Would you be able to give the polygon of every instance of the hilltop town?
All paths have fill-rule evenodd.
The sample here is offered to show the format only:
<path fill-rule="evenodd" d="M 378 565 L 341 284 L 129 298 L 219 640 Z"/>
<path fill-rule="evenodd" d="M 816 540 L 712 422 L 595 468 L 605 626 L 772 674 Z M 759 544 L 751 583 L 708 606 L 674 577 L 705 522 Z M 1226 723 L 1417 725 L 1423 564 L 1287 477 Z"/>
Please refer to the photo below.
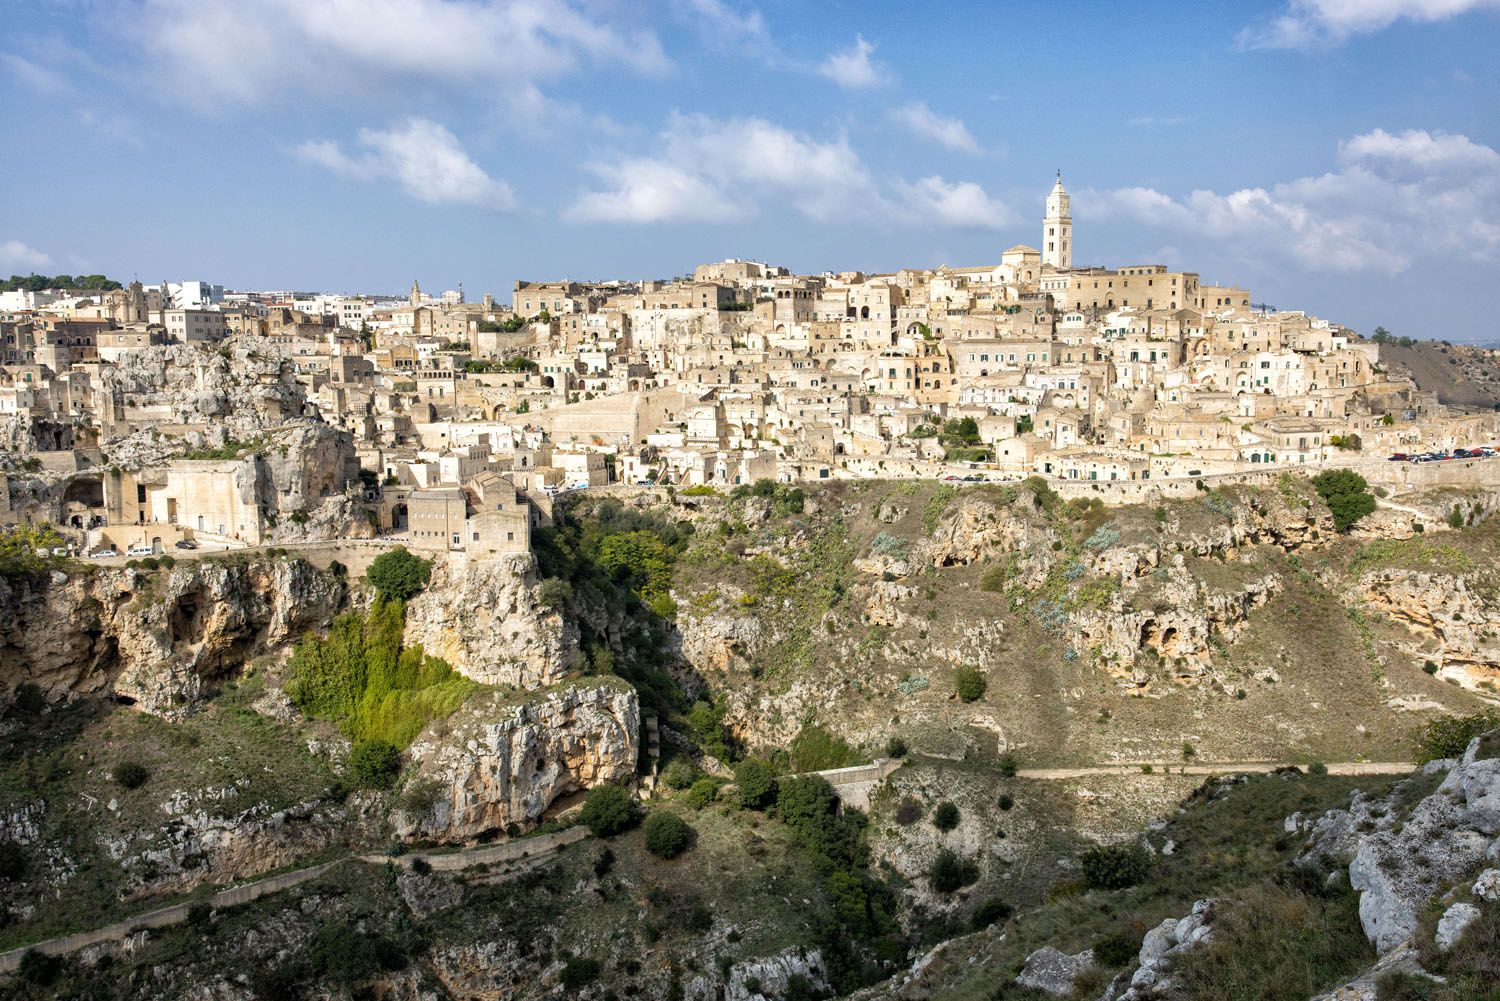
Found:
<path fill-rule="evenodd" d="M 798 275 L 776 265 L 734 259 L 695 267 L 691 276 L 657 281 L 517 281 L 508 308 L 489 295 L 471 304 L 459 290 L 431 298 L 415 282 L 406 299 L 283 292 L 234 292 L 203 282 L 120 285 L 93 275 L 84 289 L 40 289 L 43 279 L 16 279 L 0 297 L 0 523 L 49 521 L 62 527 L 74 552 L 120 554 L 204 543 L 234 547 L 284 539 L 402 536 L 414 549 L 522 553 L 559 492 L 617 484 L 706 490 L 765 480 L 796 483 L 864 477 L 1157 483 L 1479 446 L 1495 431 L 1493 414 L 1456 411 L 1382 362 L 1383 343 L 1302 311 L 1272 310 L 1247 291 L 1159 265 L 1078 266 L 1068 195 L 1060 174 L 1046 199 L 1040 250 L 1018 244 L 991 265 Z"/>

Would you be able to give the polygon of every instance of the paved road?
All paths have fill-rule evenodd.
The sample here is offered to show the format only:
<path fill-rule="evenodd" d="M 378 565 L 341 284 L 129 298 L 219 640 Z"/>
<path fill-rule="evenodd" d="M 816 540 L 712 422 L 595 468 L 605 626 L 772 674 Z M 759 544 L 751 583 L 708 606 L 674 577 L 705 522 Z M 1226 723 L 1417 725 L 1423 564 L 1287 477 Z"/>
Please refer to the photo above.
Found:
<path fill-rule="evenodd" d="M 66 955 L 103 942 L 122 941 L 142 929 L 167 927 L 186 921 L 189 908 L 204 901 L 216 909 L 236 906 L 313 880 L 337 866 L 353 861 L 375 864 L 390 862 L 409 868 L 416 859 L 426 860 L 434 871 L 455 871 L 479 865 L 525 861 L 532 863 L 550 856 L 564 846 L 588 838 L 587 828 L 573 827 L 549 834 L 450 853 L 412 853 L 394 858 L 383 855 L 354 856 L 260 879 L 219 891 L 201 900 L 188 901 L 146 912 L 100 928 L 46 940 L 0 953 L 0 974 L 14 973 L 25 953 L 33 949 L 48 955 Z"/>

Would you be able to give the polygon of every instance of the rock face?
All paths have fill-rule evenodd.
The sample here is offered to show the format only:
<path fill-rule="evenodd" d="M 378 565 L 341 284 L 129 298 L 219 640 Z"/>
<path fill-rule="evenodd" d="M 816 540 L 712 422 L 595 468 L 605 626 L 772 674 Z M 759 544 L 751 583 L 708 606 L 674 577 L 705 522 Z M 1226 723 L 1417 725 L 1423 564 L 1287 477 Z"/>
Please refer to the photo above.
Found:
<path fill-rule="evenodd" d="M 455 670 L 481 683 L 537 689 L 561 680 L 578 657 L 577 627 L 538 602 L 534 559 L 527 553 L 483 561 L 443 558 L 434 567 L 428 588 L 407 605 L 405 637 L 406 645 L 420 644 L 430 654 L 446 660 Z"/>
<path fill-rule="evenodd" d="M 1211 927 L 1213 900 L 1196 901 L 1189 914 L 1180 919 L 1167 919 L 1145 935 L 1138 957 L 1138 967 L 1126 981 L 1124 974 L 1117 978 L 1106 991 L 1102 1001 L 1143 1001 L 1167 993 L 1171 985 L 1167 975 L 1171 958 L 1212 939 Z"/>
<path fill-rule="evenodd" d="M 53 701 L 74 693 L 110 694 L 156 713 L 166 714 L 198 700 L 207 684 L 234 676 L 249 658 L 286 647 L 304 631 L 327 622 L 345 601 L 345 583 L 299 560 L 263 558 L 252 562 L 218 559 L 183 560 L 170 569 L 147 572 L 124 568 L 99 570 L 72 576 L 56 574 L 39 586 L 0 583 L 0 691 L 12 691 L 24 682 L 39 685 Z"/>
<path fill-rule="evenodd" d="M 731 967 L 723 995 L 724 1001 L 755 1001 L 762 998 L 784 998 L 788 996 L 788 985 L 799 977 L 816 997 L 829 990 L 826 965 L 820 951 L 799 949 L 794 947 L 768 957 L 744 961 Z M 712 985 L 695 981 L 689 995 L 695 987 L 706 1001 L 714 996 Z"/>
<path fill-rule="evenodd" d="M 1477 737 L 1437 790 L 1417 804 L 1404 824 L 1397 824 L 1390 810 L 1374 821 L 1375 830 L 1357 836 L 1357 848 L 1349 868 L 1350 884 L 1361 893 L 1359 915 L 1366 935 L 1383 955 L 1414 935 L 1423 905 L 1443 888 L 1478 871 L 1487 858 L 1494 862 L 1500 850 L 1500 758 L 1476 759 L 1481 743 Z"/>
<path fill-rule="evenodd" d="M 1015 982 L 1020 987 L 1037 990 L 1060 997 L 1072 994 L 1078 977 L 1093 965 L 1093 951 L 1088 949 L 1072 956 L 1065 954 L 1051 946 L 1046 946 L 1029 954 Z"/>
<path fill-rule="evenodd" d="M 1364 574 L 1357 587 L 1370 609 L 1384 614 L 1407 627 L 1413 638 L 1411 653 L 1414 659 L 1433 661 L 1440 677 L 1455 681 L 1478 694 L 1493 697 L 1493 685 L 1500 680 L 1500 610 L 1474 591 L 1462 575 L 1389 568 Z"/>
<path fill-rule="evenodd" d="M 641 722 L 638 697 L 633 688 L 615 678 L 584 679 L 524 701 L 500 692 L 474 696 L 453 716 L 430 725 L 408 749 L 415 767 L 406 788 L 430 793 L 431 808 L 415 812 L 397 811 L 392 821 L 399 836 L 460 843 L 513 824 L 532 828 L 559 796 L 630 778 L 637 768 Z"/>

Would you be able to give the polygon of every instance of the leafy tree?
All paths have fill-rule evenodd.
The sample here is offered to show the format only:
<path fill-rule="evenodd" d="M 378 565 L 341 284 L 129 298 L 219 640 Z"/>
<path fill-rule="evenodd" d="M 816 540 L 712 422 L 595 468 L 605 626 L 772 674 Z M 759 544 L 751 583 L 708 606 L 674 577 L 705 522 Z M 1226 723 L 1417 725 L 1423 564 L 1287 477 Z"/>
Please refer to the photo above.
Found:
<path fill-rule="evenodd" d="M 566 961 L 560 974 L 561 985 L 570 991 L 576 991 L 594 982 L 603 968 L 599 960 L 583 957 L 570 957 Z"/>
<path fill-rule="evenodd" d="M 542 581 L 538 589 L 538 601 L 542 606 L 552 609 L 559 609 L 565 606 L 572 599 L 573 593 L 572 588 L 568 581 L 553 576 Z"/>
<path fill-rule="evenodd" d="M 765 809 L 775 798 L 777 781 L 774 771 L 766 762 L 752 758 L 747 758 L 735 766 L 734 771 L 737 798 L 741 807 L 749 809 Z"/>
<path fill-rule="evenodd" d="M 390 788 L 401 768 L 399 750 L 388 741 L 380 739 L 361 740 L 354 744 L 349 757 L 349 770 L 351 779 L 361 788 L 382 790 Z"/>
<path fill-rule="evenodd" d="M 430 579 L 431 561 L 415 556 L 402 545 L 378 556 L 371 564 L 366 576 L 384 601 L 405 601 L 423 589 Z"/>
<path fill-rule="evenodd" d="M 690 787 L 685 795 L 685 802 L 694 809 L 701 810 L 712 804 L 717 799 L 719 786 L 714 780 L 706 777 L 696 780 Z"/>
<path fill-rule="evenodd" d="M 693 829 L 676 814 L 666 810 L 655 810 L 647 817 L 643 825 L 644 844 L 648 851 L 659 858 L 670 859 L 677 857 L 690 847 L 693 835 Z"/>
<path fill-rule="evenodd" d="M 145 784 L 150 778 L 150 771 L 138 761 L 126 759 L 116 764 L 112 770 L 113 779 L 119 785 L 127 789 L 135 789 Z"/>
<path fill-rule="evenodd" d="M 65 541 L 49 523 L 15 525 L 0 532 L 0 575 L 12 580 L 36 576 L 54 565 L 58 559 L 50 554 L 52 549 L 63 546 Z"/>
<path fill-rule="evenodd" d="M 1096 846 L 1088 850 L 1082 857 L 1083 874 L 1087 885 L 1094 889 L 1121 889 L 1136 885 L 1146 877 L 1149 866 L 1149 861 L 1144 851 L 1135 845 L 1115 845 L 1111 846 Z"/>
<path fill-rule="evenodd" d="M 961 666 L 955 672 L 955 690 L 960 699 L 964 702 L 969 703 L 976 701 L 984 695 L 987 688 L 987 681 L 984 673 L 970 666 Z"/>
<path fill-rule="evenodd" d="M 34 949 L 30 949 L 22 955 L 17 970 L 18 977 L 25 983 L 43 987 L 53 984 L 62 972 L 62 961 L 58 957 L 46 954 Z"/>
<path fill-rule="evenodd" d="M 1376 510 L 1376 498 L 1367 491 L 1367 482 L 1360 474 L 1348 469 L 1328 469 L 1313 478 L 1313 485 L 1325 502 L 1334 518 L 1336 530 L 1344 533 L 1361 518 Z"/>
<path fill-rule="evenodd" d="M 662 782 L 670 788 L 680 790 L 690 788 L 700 776 L 698 769 L 689 758 L 679 756 L 673 758 L 662 772 Z"/>
<path fill-rule="evenodd" d="M 626 790 L 617 785 L 607 784 L 590 789 L 579 817 L 596 837 L 610 837 L 623 831 L 632 825 L 636 818 L 635 806 Z"/>
<path fill-rule="evenodd" d="M 944 832 L 950 831 L 957 827 L 960 821 L 960 810 L 950 801 L 943 801 L 934 809 L 933 818 L 933 823 L 935 827 Z"/>
<path fill-rule="evenodd" d="M 27 869 L 28 862 L 26 854 L 21 845 L 15 841 L 8 839 L 0 842 L 0 881 L 12 881 L 17 880 L 24 875 Z"/>
<path fill-rule="evenodd" d="M 819 771 L 849 766 L 858 763 L 860 755 L 848 743 L 817 724 L 808 724 L 801 729 L 793 740 L 789 748 L 793 771 Z"/>
<path fill-rule="evenodd" d="M 899 736 L 892 736 L 888 741 L 886 748 L 886 755 L 891 758 L 898 759 L 905 757 L 909 749 L 905 740 Z"/>
<path fill-rule="evenodd" d="M 944 444 L 973 446 L 980 443 L 980 433 L 976 419 L 972 417 L 965 417 L 948 420 L 944 422 L 939 438 Z"/>

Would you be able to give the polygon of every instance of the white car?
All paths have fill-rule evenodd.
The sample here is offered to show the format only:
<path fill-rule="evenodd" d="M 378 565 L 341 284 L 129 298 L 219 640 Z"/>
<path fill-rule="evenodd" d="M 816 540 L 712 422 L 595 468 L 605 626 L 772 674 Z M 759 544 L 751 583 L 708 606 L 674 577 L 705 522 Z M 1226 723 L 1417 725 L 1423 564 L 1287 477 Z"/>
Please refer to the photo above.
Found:
<path fill-rule="evenodd" d="M 152 556 L 154 552 L 151 546 L 134 546 L 127 549 L 126 555 L 130 557 L 147 557 Z"/>
<path fill-rule="evenodd" d="M 95 551 L 91 554 L 93 558 L 100 559 L 114 558 L 118 556 L 117 552 L 111 549 L 103 549 Z"/>

